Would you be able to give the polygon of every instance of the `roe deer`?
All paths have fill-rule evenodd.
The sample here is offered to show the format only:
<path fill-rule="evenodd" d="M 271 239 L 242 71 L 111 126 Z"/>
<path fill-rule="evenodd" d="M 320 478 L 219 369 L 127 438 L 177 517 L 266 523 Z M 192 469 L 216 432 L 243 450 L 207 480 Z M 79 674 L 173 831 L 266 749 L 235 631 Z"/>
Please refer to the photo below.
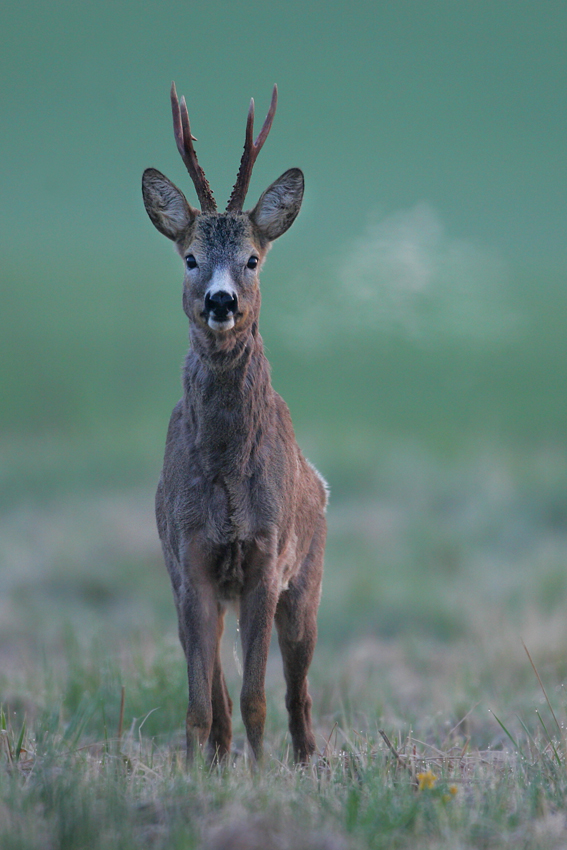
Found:
<path fill-rule="evenodd" d="M 326 529 L 326 484 L 298 448 L 287 406 L 271 385 L 269 368 L 258 327 L 260 304 L 259 273 L 271 242 L 288 230 L 299 212 L 304 188 L 303 173 L 291 168 L 267 188 L 252 211 L 242 211 L 254 162 L 269 132 L 276 108 L 277 89 L 274 85 L 270 110 L 258 138 L 253 142 L 254 100 L 248 113 L 245 146 L 237 179 L 225 212 L 218 213 L 212 191 L 195 155 L 185 99 L 179 101 L 172 83 L 171 98 L 175 139 L 199 197 L 201 211 L 191 206 L 181 191 L 155 168 L 144 171 L 142 188 L 145 207 L 154 226 L 174 243 L 185 264 L 183 307 L 189 321 L 190 347 L 185 361 L 182 398 L 173 411 L 167 435 L 164 463 L 156 497 L 157 524 L 178 613 L 180 640 L 187 659 L 189 694 L 186 727 L 188 760 L 208 743 L 210 759 L 222 760 L 231 752 L 231 703 L 221 666 L 220 645 L 227 603 L 238 604 L 243 656 L 243 678 L 240 707 L 254 761 L 261 760 L 266 707 L 264 681 L 272 624 L 276 624 L 286 683 L 286 704 L 295 759 L 306 763 L 315 749 L 307 675 L 317 637 L 316 615 L 320 597 Z"/>

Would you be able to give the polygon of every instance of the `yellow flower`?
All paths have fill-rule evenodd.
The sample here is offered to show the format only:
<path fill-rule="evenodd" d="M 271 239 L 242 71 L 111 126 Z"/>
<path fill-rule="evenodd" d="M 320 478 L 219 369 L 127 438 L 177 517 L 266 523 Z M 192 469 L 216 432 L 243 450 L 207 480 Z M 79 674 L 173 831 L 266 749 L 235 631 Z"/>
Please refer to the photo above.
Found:
<path fill-rule="evenodd" d="M 453 784 L 448 786 L 447 789 L 448 793 L 443 794 L 441 799 L 444 804 L 449 803 L 453 797 L 457 794 L 457 786 Z"/>
<path fill-rule="evenodd" d="M 429 769 L 427 771 L 417 774 L 418 786 L 418 790 L 421 791 L 425 789 L 431 789 L 434 787 L 438 777 Z"/>

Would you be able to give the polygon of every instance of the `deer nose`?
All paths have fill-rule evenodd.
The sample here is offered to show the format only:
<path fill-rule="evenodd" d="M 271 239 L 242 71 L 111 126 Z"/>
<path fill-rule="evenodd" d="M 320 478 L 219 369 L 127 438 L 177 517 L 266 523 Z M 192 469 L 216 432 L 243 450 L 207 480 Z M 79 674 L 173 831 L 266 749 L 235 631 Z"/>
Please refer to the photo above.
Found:
<path fill-rule="evenodd" d="M 205 297 L 205 311 L 214 316 L 215 320 L 222 321 L 226 319 L 230 312 L 233 316 L 237 311 L 238 303 L 236 295 L 222 290 L 217 290 L 211 294 L 207 293 Z"/>

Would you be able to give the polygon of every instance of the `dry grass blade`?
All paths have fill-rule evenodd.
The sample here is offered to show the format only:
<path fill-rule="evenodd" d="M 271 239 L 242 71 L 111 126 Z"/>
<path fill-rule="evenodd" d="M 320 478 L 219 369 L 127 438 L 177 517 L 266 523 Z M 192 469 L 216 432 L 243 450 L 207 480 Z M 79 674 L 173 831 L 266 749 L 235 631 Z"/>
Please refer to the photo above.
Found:
<path fill-rule="evenodd" d="M 401 757 L 389 739 L 387 735 L 383 729 L 378 729 L 379 733 L 382 737 L 388 747 L 396 759 L 397 763 L 405 767 L 406 765 L 405 761 Z"/>
<path fill-rule="evenodd" d="M 411 780 L 411 784 L 417 788 L 418 784 L 414 774 L 413 767 L 410 761 L 403 759 L 391 742 L 384 730 L 378 729 L 379 733 L 394 756 L 398 765 L 406 769 L 410 774 Z"/>
<path fill-rule="evenodd" d="M 120 749 L 121 742 L 123 731 L 124 714 L 125 702 L 125 686 L 122 686 L 121 691 L 121 698 L 120 707 L 118 728 L 117 735 L 117 748 Z"/>
<path fill-rule="evenodd" d="M 323 750 L 322 757 L 326 759 L 328 753 L 331 739 L 338 727 L 338 723 L 336 720 L 325 743 L 325 746 Z"/>
<path fill-rule="evenodd" d="M 469 710 L 450 730 L 445 737 L 442 744 L 443 749 L 451 736 L 467 719 L 471 714 L 478 706 L 481 702 L 476 702 Z"/>
<path fill-rule="evenodd" d="M 553 709 L 547 694 L 546 690 L 540 677 L 536 667 L 530 654 L 524 642 L 522 641 L 523 646 L 533 669 L 541 689 L 543 693 L 552 716 L 554 720 L 558 730 L 561 739 L 563 739 L 563 732 Z"/>

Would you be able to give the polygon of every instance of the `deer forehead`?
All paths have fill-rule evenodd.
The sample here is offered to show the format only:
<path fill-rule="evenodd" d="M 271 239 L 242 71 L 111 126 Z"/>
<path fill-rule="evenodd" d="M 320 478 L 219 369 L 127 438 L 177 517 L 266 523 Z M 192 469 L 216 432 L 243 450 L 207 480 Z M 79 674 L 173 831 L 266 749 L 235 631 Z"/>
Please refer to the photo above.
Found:
<path fill-rule="evenodd" d="M 216 215 L 202 214 L 197 217 L 194 227 L 183 247 L 187 251 L 198 253 L 213 267 L 219 267 L 227 265 L 253 250 L 263 253 L 263 247 L 255 232 L 248 215 L 242 214 L 224 214 Z"/>

